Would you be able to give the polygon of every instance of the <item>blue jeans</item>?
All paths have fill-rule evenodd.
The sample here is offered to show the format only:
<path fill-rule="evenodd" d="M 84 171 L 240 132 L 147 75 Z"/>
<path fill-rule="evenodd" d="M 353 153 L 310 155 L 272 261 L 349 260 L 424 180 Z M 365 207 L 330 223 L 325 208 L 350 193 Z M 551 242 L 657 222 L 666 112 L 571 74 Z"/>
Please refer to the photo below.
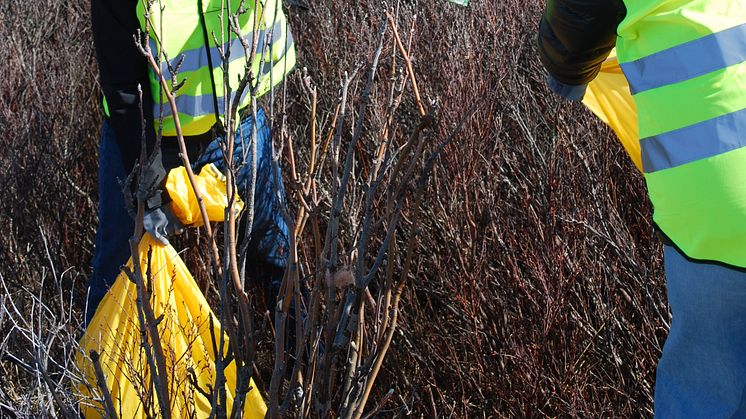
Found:
<path fill-rule="evenodd" d="M 667 245 L 664 250 L 664 258 L 668 297 L 672 313 L 672 323 L 657 370 L 655 394 L 655 418 L 719 418 L 746 417 L 746 271 L 711 263 L 699 263 L 688 260 L 673 247 Z"/>
<path fill-rule="evenodd" d="M 120 267 L 126 263 L 131 254 L 128 241 L 134 231 L 134 222 L 127 213 L 120 182 L 127 177 L 113 128 L 104 120 L 99 159 L 99 223 L 97 228 L 85 318 L 86 325 L 90 322 L 98 305 L 120 272 Z M 255 202 L 255 214 L 248 248 L 247 273 L 250 278 L 263 288 L 265 300 L 270 304 L 274 303 L 283 276 L 288 245 L 288 230 L 280 211 L 282 203 L 276 197 L 275 191 L 284 198 L 284 190 L 280 170 L 272 170 L 273 161 L 271 157 L 271 137 L 264 113 L 260 108 L 257 114 L 257 178 L 254 196 Z M 239 193 L 245 202 L 250 185 L 251 165 L 251 149 L 249 145 L 251 137 L 252 119 L 247 117 L 238 128 L 234 146 L 234 161 L 246 162 L 237 173 L 237 185 Z M 226 170 L 218 138 L 208 144 L 193 164 L 195 172 L 208 163 L 214 163 L 221 171 Z M 239 243 L 245 234 L 244 222 L 239 220 Z M 164 161 L 174 156 L 165 156 L 167 152 L 164 145 Z M 280 177 L 275 188 L 275 172 Z"/>

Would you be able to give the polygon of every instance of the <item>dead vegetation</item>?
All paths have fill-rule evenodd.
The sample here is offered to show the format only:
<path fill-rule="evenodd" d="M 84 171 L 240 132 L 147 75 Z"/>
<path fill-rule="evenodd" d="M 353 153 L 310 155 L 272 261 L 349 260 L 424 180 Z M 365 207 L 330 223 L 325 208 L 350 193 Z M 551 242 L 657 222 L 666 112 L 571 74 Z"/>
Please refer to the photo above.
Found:
<path fill-rule="evenodd" d="M 464 9 L 441 0 L 400 1 L 397 22 L 403 44 L 410 50 L 423 104 L 434 124 L 421 131 L 413 150 L 411 181 L 386 175 L 380 195 L 368 194 L 377 177 L 376 156 L 386 132 L 391 134 L 392 151 L 407 144 L 422 121 L 419 105 L 408 83 L 391 124 L 390 87 L 403 86 L 408 74 L 389 27 L 364 118 L 361 113 L 367 74 L 379 44 L 377 34 L 386 21 L 385 5 L 364 1 L 289 4 L 288 9 L 299 52 L 299 68 L 288 81 L 284 111 L 276 113 L 275 143 L 284 146 L 283 165 L 293 213 L 308 226 L 298 234 L 298 274 L 321 286 L 328 280 L 355 285 L 322 295 L 325 310 L 331 314 L 351 301 L 372 327 L 350 328 L 369 345 L 349 370 L 360 376 L 330 373 L 324 378 L 344 391 L 319 393 L 312 415 L 339 414 L 370 390 L 366 411 L 380 418 L 413 415 L 418 417 L 635 416 L 651 414 L 655 366 L 668 321 L 657 242 L 650 226 L 644 183 L 609 132 L 578 106 L 565 104 L 548 94 L 532 42 L 541 2 L 476 2 Z M 68 386 L 77 376 L 70 364 L 80 329 L 81 311 L 96 219 L 96 155 L 100 118 L 89 27 L 85 4 L 9 1 L 0 6 L 0 35 L 8 41 L 0 71 L 0 139 L 1 226 L 4 232 L 0 245 L 0 416 L 51 416 L 69 413 L 76 401 Z M 359 74 L 348 84 L 350 110 L 338 135 L 339 168 L 351 154 L 349 187 L 340 189 L 330 160 L 318 178 L 302 177 L 310 169 L 312 132 L 322 145 L 335 126 L 341 82 L 360 66 Z M 293 374 L 278 373 L 270 319 L 260 311 L 256 315 L 258 386 L 277 395 L 277 407 L 291 393 Z M 336 262 L 324 271 L 315 228 L 323 235 L 333 220 L 335 190 L 348 193 L 338 221 Z M 191 232 L 179 244 L 192 247 L 184 256 L 199 278 L 210 277 L 206 237 Z M 387 338 L 380 304 L 391 304 L 401 283 L 397 329 Z M 359 380 L 377 361 L 377 353 L 389 338 L 391 343 L 374 384 Z M 352 357 L 328 349 L 317 367 L 346 364 Z M 370 279 L 369 293 L 361 286 L 382 247 L 390 254 Z M 366 218 L 371 219 L 369 253 L 359 251 Z M 310 180 L 317 189 L 315 201 L 306 207 L 296 198 L 308 196 Z M 391 231 L 392 203 L 402 205 L 400 218 Z M 429 158 L 452 133 L 453 139 L 438 159 Z M 429 163 L 433 166 L 429 184 L 418 182 Z M 334 349 L 332 333 L 315 330 Z M 342 332 L 340 340 L 347 348 L 353 340 Z"/>

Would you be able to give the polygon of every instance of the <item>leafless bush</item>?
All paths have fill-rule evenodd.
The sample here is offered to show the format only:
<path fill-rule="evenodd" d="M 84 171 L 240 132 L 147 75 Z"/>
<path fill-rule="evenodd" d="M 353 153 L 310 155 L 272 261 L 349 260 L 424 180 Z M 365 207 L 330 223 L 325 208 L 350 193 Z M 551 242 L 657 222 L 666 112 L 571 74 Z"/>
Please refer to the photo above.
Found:
<path fill-rule="evenodd" d="M 643 182 L 610 133 L 579 106 L 562 104 L 544 88 L 543 72 L 534 52 L 534 35 L 542 2 L 475 2 L 466 10 L 436 0 L 402 4 L 403 16 L 417 15 L 414 64 L 425 90 L 439 105 L 440 135 L 445 135 L 474 103 L 479 101 L 478 118 L 471 119 L 434 171 L 432 191 L 423 202 L 423 227 L 414 267 L 415 283 L 404 295 L 402 329 L 380 381 L 391 385 L 397 401 L 389 401 L 387 414 L 516 416 L 633 416 L 650 413 L 655 366 L 668 318 L 662 284 L 658 245 L 648 220 L 650 215 Z M 346 51 L 371 48 L 371 40 L 360 36 L 380 8 L 375 3 L 309 5 L 309 12 L 299 12 L 293 23 L 313 35 L 315 47 L 306 56 L 310 72 L 327 73 L 338 63 L 350 62 Z M 329 24 L 329 16 L 348 17 Z"/>
<path fill-rule="evenodd" d="M 84 300 L 85 285 L 95 229 L 96 189 L 96 148 L 99 122 L 99 96 L 95 88 L 93 51 L 89 44 L 90 36 L 86 3 L 69 3 L 8 1 L 0 4 L 0 33 L 3 39 L 0 81 L 0 178 L 2 194 L 0 201 L 0 223 L 3 233 L 0 242 L 0 277 L 4 286 L 0 295 L 0 416 L 48 417 L 61 412 L 58 404 L 52 403 L 55 394 L 63 404 L 75 405 L 75 400 L 69 397 L 66 384 L 75 373 L 71 366 L 76 341 L 81 332 L 80 306 Z"/>
<path fill-rule="evenodd" d="M 578 106 L 561 103 L 546 91 L 532 41 L 542 2 L 476 2 L 464 9 L 440 0 L 401 1 L 398 21 L 404 45 L 411 46 L 413 68 L 425 99 L 433 101 L 438 123 L 420 135 L 430 153 L 464 119 L 466 123 L 433 167 L 432 180 L 419 205 L 406 198 L 390 256 L 369 288 L 371 299 L 354 286 L 323 296 L 326 312 L 346 304 L 346 295 L 361 296 L 367 321 L 384 314 L 386 277 L 408 280 L 401 297 L 397 331 L 370 395 L 369 408 L 382 417 L 404 416 L 635 416 L 651 414 L 654 369 L 668 322 L 658 248 L 652 231 L 643 182 L 611 135 Z M 0 273 L 5 284 L 0 308 L 0 408 L 3 414 L 25 416 L 52 415 L 50 400 L 75 371 L 68 369 L 79 329 L 80 309 L 95 223 L 95 146 L 98 137 L 99 113 L 86 11 L 82 5 L 10 1 L 0 6 L 0 35 L 9 42 L 2 65 L 0 179 L 5 194 L 0 201 Z M 284 114 L 276 114 L 277 146 L 284 146 L 282 160 L 290 200 L 307 195 L 312 144 L 322 146 L 335 123 L 340 79 L 377 51 L 376 29 L 384 23 L 385 6 L 376 1 L 325 2 L 288 6 L 304 73 L 296 71 L 289 81 Z M 338 144 L 342 151 L 351 143 L 356 120 L 365 128 L 355 147 L 358 159 L 340 223 L 337 277 L 342 282 L 347 265 L 354 281 L 366 193 L 381 133 L 388 124 L 388 79 L 393 72 L 398 81 L 407 76 L 387 37 L 365 119 L 358 111 L 365 86 L 364 68 L 349 85 L 349 109 Z M 336 189 L 320 177 L 330 172 L 330 161 L 317 175 L 305 226 L 298 234 L 297 278 L 322 287 L 326 277 L 318 258 Z M 257 383 L 271 394 L 275 351 L 271 320 L 257 315 Z M 421 121 L 416 101 L 409 91 L 399 105 L 393 145 L 404 145 Z M 293 413 L 297 375 L 281 371 L 275 381 L 277 407 Z M 189 235 L 183 242 L 203 250 L 185 253 L 199 278 L 211 277 L 204 236 Z M 385 193 L 374 204 L 371 246 L 380 248 L 390 216 Z M 384 330 L 364 330 L 361 356 L 353 363 L 366 367 Z M 340 407 L 350 392 L 325 392 L 316 399 Z M 340 388 L 359 386 L 359 381 L 340 375 L 328 378 Z M 59 406 L 75 406 L 74 398 L 60 390 Z M 308 336 L 334 337 L 329 333 L 309 328 Z M 404 269 L 410 236 L 412 253 L 410 268 Z M 324 346 L 322 357 L 334 357 L 333 344 Z M 50 381 L 50 386 L 36 363 L 39 356 Z M 314 352 L 299 344 L 312 364 Z M 42 345 L 55 335 L 51 349 Z M 350 362 L 349 351 L 337 359 Z M 463 118 L 473 107 L 476 117 Z M 326 411 L 310 405 L 313 414 Z"/>

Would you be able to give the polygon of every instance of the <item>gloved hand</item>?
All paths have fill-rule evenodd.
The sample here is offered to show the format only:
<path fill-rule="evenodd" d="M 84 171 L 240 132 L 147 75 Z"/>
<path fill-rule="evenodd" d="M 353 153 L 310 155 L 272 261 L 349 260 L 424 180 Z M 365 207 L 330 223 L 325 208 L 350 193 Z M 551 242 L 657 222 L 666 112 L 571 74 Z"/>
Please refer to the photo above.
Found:
<path fill-rule="evenodd" d="M 571 85 L 561 82 L 549 74 L 547 77 L 547 81 L 548 85 L 553 92 L 571 101 L 575 101 L 577 102 L 582 100 L 585 94 L 588 85 Z"/>
<path fill-rule="evenodd" d="M 163 245 L 169 245 L 168 236 L 181 234 L 184 230 L 184 226 L 175 215 L 170 205 L 163 206 L 146 210 L 143 221 L 145 230 Z"/>

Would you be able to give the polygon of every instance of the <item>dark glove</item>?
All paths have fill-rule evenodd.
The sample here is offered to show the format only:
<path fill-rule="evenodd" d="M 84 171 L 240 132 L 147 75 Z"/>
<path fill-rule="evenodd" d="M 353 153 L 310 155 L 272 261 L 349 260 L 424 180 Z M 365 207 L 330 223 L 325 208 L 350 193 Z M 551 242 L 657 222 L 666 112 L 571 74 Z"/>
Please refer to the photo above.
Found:
<path fill-rule="evenodd" d="M 587 88 L 587 84 L 577 85 L 572 85 L 566 84 L 561 82 L 555 79 L 551 74 L 547 76 L 547 82 L 551 90 L 555 93 L 563 97 L 568 100 L 573 101 L 581 101 L 585 94 Z"/>
<path fill-rule="evenodd" d="M 146 210 L 143 221 L 145 230 L 154 238 L 164 245 L 169 245 L 168 237 L 180 234 L 184 231 L 184 226 L 175 215 L 169 205 Z"/>

